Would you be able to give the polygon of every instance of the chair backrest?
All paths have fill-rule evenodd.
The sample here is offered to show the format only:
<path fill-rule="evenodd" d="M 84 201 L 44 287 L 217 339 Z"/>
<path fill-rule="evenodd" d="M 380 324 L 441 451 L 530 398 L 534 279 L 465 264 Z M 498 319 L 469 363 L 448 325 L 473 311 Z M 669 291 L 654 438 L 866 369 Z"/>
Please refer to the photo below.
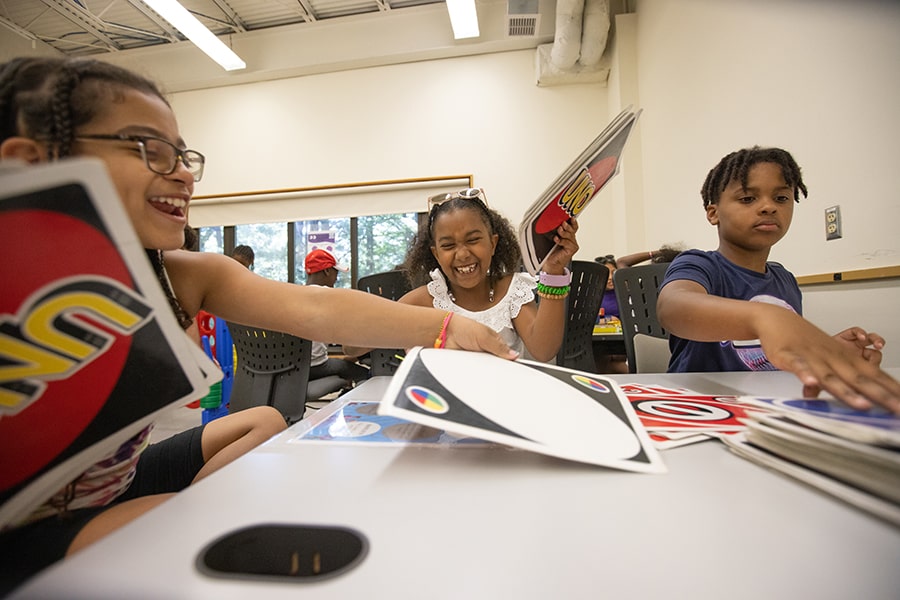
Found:
<path fill-rule="evenodd" d="M 290 425 L 303 418 L 309 397 L 317 398 L 325 393 L 324 386 L 335 391 L 341 389 L 346 382 L 339 377 L 323 378 L 334 380 L 329 382 L 315 381 L 315 392 L 309 381 L 311 354 L 311 344 L 309 340 L 281 332 L 262 329 L 229 322 L 228 326 L 238 357 L 231 393 L 230 412 L 261 405 L 269 405 L 279 410 Z"/>
<path fill-rule="evenodd" d="M 385 272 L 377 273 L 362 277 L 358 280 L 357 289 L 380 296 L 396 301 L 412 289 L 405 272 L 401 270 L 393 270 Z M 394 375 L 402 360 L 397 357 L 405 356 L 405 350 L 397 348 L 379 348 L 371 350 L 370 355 L 371 364 L 370 371 L 371 376 Z"/>
<path fill-rule="evenodd" d="M 375 348 L 370 351 L 370 376 L 390 376 L 394 374 L 399 367 L 406 354 L 405 349 L 397 349 Z"/>
<path fill-rule="evenodd" d="M 412 289 L 405 272 L 401 270 L 393 270 L 369 275 L 359 278 L 357 285 L 357 289 L 393 300 L 397 300 Z"/>
<path fill-rule="evenodd" d="M 613 274 L 614 286 L 622 324 L 625 349 L 630 373 L 647 372 L 664 372 L 663 363 L 668 364 L 668 344 L 653 343 L 653 358 L 640 358 L 636 348 L 635 338 L 641 335 L 668 341 L 669 333 L 659 325 L 656 309 L 656 302 L 659 288 L 669 264 L 661 263 L 617 269 Z"/>
<path fill-rule="evenodd" d="M 609 274 L 607 267 L 594 261 L 572 261 L 570 268 L 572 275 L 571 289 L 567 301 L 566 321 L 562 345 L 557 356 L 557 365 L 582 371 L 596 372 L 596 365 L 593 350 L 593 329 L 596 323 Z"/>

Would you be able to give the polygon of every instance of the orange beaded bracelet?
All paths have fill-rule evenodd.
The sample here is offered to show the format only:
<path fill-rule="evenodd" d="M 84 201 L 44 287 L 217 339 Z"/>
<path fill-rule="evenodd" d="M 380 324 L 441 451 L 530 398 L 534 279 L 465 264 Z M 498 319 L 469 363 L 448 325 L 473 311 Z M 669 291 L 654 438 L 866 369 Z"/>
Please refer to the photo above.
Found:
<path fill-rule="evenodd" d="M 452 311 L 448 311 L 448 312 L 444 318 L 442 324 L 439 334 L 434 343 L 434 348 L 445 348 L 447 339 L 447 331 L 449 323 L 454 313 Z"/>

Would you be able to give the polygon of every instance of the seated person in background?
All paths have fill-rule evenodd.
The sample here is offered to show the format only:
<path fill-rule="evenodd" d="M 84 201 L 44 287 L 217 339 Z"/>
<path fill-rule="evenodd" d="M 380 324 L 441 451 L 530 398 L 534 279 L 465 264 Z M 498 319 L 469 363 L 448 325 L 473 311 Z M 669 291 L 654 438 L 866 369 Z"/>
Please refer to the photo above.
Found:
<path fill-rule="evenodd" d="M 655 263 L 669 263 L 681 250 L 671 246 L 662 246 L 659 250 L 638 252 L 617 259 L 611 254 L 594 258 L 595 262 L 605 265 L 609 271 L 609 278 L 602 298 L 600 311 L 598 317 L 598 324 L 616 324 L 620 327 L 620 313 L 614 286 L 613 273 L 620 268 L 627 268 L 648 261 Z M 603 355 L 597 354 L 596 359 L 596 368 L 598 373 L 628 373 L 627 357 L 623 354 L 613 354 Z"/>
<path fill-rule="evenodd" d="M 517 357 L 494 331 L 461 315 L 401 304 L 358 291 L 293 285 L 260 277 L 223 254 L 182 251 L 190 201 L 205 164 L 204 155 L 185 146 L 172 107 L 154 83 L 133 72 L 102 61 L 80 58 L 24 57 L 0 64 L 0 160 L 37 165 L 80 155 L 102 160 L 136 235 L 143 245 L 170 309 L 184 330 L 201 308 L 228 320 L 308 338 L 330 339 L 353 344 L 398 347 L 434 344 L 437 335 L 441 346 L 491 352 L 511 360 Z M 224 466 L 286 428 L 283 416 L 272 407 L 260 406 L 233 413 L 149 446 L 149 426 L 115 452 L 60 488 L 36 499 L 29 516 L 0 530 L 0 548 L 12 548 L 0 565 L 0 596 L 46 566 L 85 547 L 164 502 L 174 494 Z"/>
<path fill-rule="evenodd" d="M 601 316 L 619 318 L 619 310 L 614 291 L 613 274 L 617 269 L 631 267 L 649 261 L 655 264 L 671 262 L 683 250 L 674 246 L 663 245 L 657 250 L 644 251 L 632 254 L 616 259 L 614 255 L 610 254 L 598 257 L 593 260 L 608 267 L 609 273 L 606 289 L 601 305 Z"/>
<path fill-rule="evenodd" d="M 404 261 L 411 283 L 416 287 L 401 298 L 398 302 L 453 311 L 485 324 L 499 333 L 508 344 L 528 358 L 545 362 L 553 360 L 560 348 L 565 325 L 566 301 L 572 276 L 566 266 L 579 248 L 576 239 L 577 221 L 573 219 L 557 228 L 555 240 L 557 245 L 545 263 L 546 272 L 540 273 L 539 281 L 521 270 L 522 258 L 516 234 L 508 220 L 486 205 L 483 189 L 469 188 L 456 193 L 449 193 L 429 198 L 430 211 L 427 221 L 420 229 Z M 366 350 L 345 347 L 345 351 L 358 356 Z M 540 304 L 535 301 L 535 290 L 541 298 Z"/>
<path fill-rule="evenodd" d="M 613 274 L 617 268 L 617 263 L 613 254 L 594 258 L 594 261 L 607 267 L 609 274 L 602 299 L 599 317 L 602 319 L 619 318 L 619 309 L 614 290 Z"/>
<path fill-rule="evenodd" d="M 634 266 L 648 261 L 654 264 L 669 263 L 684 249 L 675 246 L 663 245 L 657 250 L 652 250 L 640 252 L 628 255 L 615 259 L 616 268 L 624 268 Z M 611 258 L 611 255 L 606 256 Z"/>
<path fill-rule="evenodd" d="M 231 257 L 252 271 L 253 269 L 255 258 L 254 250 L 249 245 L 237 245 L 232 252 Z"/>
<path fill-rule="evenodd" d="M 787 150 L 755 147 L 727 154 L 707 175 L 701 191 L 708 222 L 718 229 L 719 246 L 716 251 L 685 250 L 670 266 L 660 289 L 657 307 L 660 322 L 670 333 L 670 372 L 788 370 L 802 381 L 804 397 L 815 397 L 823 389 L 851 406 L 862 410 L 878 404 L 900 414 L 900 383 L 879 368 L 885 339 L 855 326 L 831 337 L 802 317 L 801 294 L 794 276 L 779 263 L 767 261 L 771 249 L 787 232 L 792 221 L 793 203 L 808 192 L 799 167 Z"/>
<path fill-rule="evenodd" d="M 336 375 L 346 380 L 348 389 L 358 382 L 368 378 L 369 370 L 353 361 L 328 356 L 327 344 L 317 341 L 312 341 L 310 380 L 318 379 L 333 375 Z M 347 272 L 347 267 L 338 265 L 335 257 L 325 250 L 317 249 L 310 252 L 305 259 L 305 270 L 307 274 L 307 285 L 312 285 L 333 288 L 338 276 L 338 272 Z"/>
<path fill-rule="evenodd" d="M 614 289 L 613 274 L 617 268 L 615 257 L 612 254 L 594 258 L 595 262 L 602 264 L 609 270 L 609 275 L 603 295 L 597 321 L 598 325 L 610 325 L 614 324 L 620 326 L 619 309 Z M 597 373 L 628 373 L 627 357 L 625 354 L 609 354 L 595 351 L 595 368 Z"/>

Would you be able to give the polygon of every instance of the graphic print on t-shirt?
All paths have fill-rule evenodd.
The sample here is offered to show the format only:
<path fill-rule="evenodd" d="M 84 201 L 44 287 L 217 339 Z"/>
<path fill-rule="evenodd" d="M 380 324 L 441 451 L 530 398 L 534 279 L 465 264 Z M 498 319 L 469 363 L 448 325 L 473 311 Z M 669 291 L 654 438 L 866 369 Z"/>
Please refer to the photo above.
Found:
<path fill-rule="evenodd" d="M 767 358 L 762 348 L 758 339 L 754 340 L 736 341 L 729 341 L 721 342 L 722 347 L 731 347 L 742 362 L 752 371 L 774 371 L 778 370 Z M 775 305 L 796 312 L 790 304 L 779 298 L 769 295 L 759 295 L 748 300 L 751 302 L 760 302 Z"/>

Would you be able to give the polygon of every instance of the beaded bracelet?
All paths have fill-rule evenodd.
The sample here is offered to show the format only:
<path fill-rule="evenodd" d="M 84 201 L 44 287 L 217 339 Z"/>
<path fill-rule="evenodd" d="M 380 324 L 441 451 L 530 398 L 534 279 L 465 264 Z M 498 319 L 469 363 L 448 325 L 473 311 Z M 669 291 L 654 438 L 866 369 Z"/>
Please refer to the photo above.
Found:
<path fill-rule="evenodd" d="M 570 289 L 570 285 L 560 286 L 550 286 L 540 282 L 537 283 L 537 293 L 540 297 L 550 299 L 562 299 L 568 296 Z"/>
<path fill-rule="evenodd" d="M 567 290 L 565 293 L 552 295 L 540 291 L 536 291 L 537 295 L 544 299 L 555 300 L 562 300 L 568 297 L 569 293 Z"/>
<path fill-rule="evenodd" d="M 448 311 L 443 320 L 441 328 L 439 333 L 434 343 L 434 348 L 439 348 L 437 349 L 445 348 L 447 339 L 448 327 L 450 321 L 454 313 L 452 311 Z"/>

